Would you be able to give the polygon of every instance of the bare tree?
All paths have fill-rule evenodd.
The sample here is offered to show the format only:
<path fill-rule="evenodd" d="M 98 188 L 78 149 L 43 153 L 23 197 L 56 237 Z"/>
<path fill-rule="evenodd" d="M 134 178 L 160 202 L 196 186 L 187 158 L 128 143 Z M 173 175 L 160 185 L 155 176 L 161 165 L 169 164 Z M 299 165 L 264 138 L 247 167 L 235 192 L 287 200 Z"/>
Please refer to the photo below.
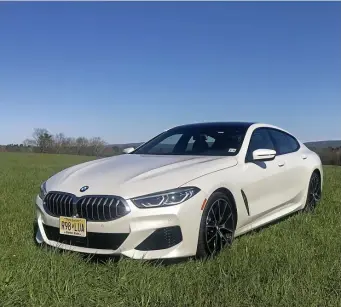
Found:
<path fill-rule="evenodd" d="M 89 145 L 89 140 L 87 138 L 83 137 L 78 137 L 75 141 L 77 148 L 77 154 L 82 154 L 86 151 L 85 150 Z"/>
<path fill-rule="evenodd" d="M 89 144 L 92 149 L 92 154 L 97 156 L 104 150 L 106 143 L 106 142 L 99 137 L 94 137 L 89 140 Z"/>
<path fill-rule="evenodd" d="M 27 147 L 30 147 L 28 146 L 32 147 L 36 146 L 36 141 L 32 139 L 26 139 L 23 141 L 23 145 Z"/>
<path fill-rule="evenodd" d="M 63 133 L 59 133 L 54 136 L 53 137 L 53 145 L 55 149 L 56 153 L 60 153 L 64 151 L 63 150 L 65 146 L 65 140 L 66 138 L 64 134 Z"/>
<path fill-rule="evenodd" d="M 37 147 L 38 147 L 40 152 L 48 152 L 49 149 L 52 148 L 53 142 L 52 136 L 48 131 L 48 130 L 40 128 L 35 128 L 33 134 L 33 138 L 35 142 Z"/>

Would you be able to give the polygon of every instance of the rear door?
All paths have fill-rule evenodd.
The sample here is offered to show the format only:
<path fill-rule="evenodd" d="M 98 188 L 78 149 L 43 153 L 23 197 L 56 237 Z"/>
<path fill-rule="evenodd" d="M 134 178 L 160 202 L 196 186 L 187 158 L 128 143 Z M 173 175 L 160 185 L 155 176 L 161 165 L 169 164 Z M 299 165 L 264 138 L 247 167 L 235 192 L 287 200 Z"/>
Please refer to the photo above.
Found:
<path fill-rule="evenodd" d="M 283 131 L 271 128 L 269 129 L 269 133 L 275 145 L 277 153 L 277 157 L 281 159 L 282 163 L 284 163 L 283 169 L 285 169 L 285 175 L 284 179 L 281 193 L 285 196 L 285 201 L 288 203 L 295 203 L 299 201 L 303 197 L 302 193 L 305 193 L 305 188 L 307 184 L 307 179 L 305 163 L 306 163 L 307 156 L 301 153 L 300 149 L 300 145 L 298 141 L 294 137 L 287 133 Z"/>

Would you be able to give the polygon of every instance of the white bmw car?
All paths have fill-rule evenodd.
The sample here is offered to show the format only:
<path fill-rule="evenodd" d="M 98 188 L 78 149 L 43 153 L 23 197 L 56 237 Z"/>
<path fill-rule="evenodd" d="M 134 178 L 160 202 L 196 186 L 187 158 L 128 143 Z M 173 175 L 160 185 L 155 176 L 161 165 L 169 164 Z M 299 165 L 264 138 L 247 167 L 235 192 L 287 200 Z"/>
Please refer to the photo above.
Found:
<path fill-rule="evenodd" d="M 294 136 L 280 128 L 265 124 L 241 122 L 214 122 L 184 125 L 167 130 L 135 149 L 127 149 L 125 154 L 84 163 L 66 169 L 56 174 L 43 183 L 39 194 L 36 198 L 37 224 L 36 242 L 62 249 L 94 254 L 121 255 L 137 259 L 155 259 L 193 256 L 204 257 L 215 255 L 225 247 L 231 245 L 234 238 L 297 211 L 312 211 L 322 196 L 323 170 L 319 156 L 310 150 Z"/>

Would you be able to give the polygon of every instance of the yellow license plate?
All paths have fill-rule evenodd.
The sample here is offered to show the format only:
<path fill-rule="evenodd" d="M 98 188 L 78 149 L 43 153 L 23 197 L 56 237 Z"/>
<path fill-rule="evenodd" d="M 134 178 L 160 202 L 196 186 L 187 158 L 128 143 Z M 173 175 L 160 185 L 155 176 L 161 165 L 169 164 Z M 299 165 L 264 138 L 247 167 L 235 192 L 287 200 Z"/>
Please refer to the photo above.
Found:
<path fill-rule="evenodd" d="M 86 228 L 87 224 L 86 223 L 86 219 L 80 218 L 73 218 L 60 216 L 60 234 L 82 237 L 86 237 L 86 233 L 87 229 Z"/>

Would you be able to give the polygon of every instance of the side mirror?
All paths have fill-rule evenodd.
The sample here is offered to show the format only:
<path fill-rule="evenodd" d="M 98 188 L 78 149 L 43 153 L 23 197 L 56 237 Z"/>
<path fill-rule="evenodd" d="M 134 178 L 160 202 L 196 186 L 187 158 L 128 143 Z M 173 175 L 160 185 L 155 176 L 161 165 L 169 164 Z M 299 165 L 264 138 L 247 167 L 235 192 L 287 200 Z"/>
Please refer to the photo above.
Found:
<path fill-rule="evenodd" d="M 274 159 L 276 155 L 276 151 L 275 150 L 267 149 L 258 149 L 254 151 L 253 150 L 252 156 L 254 161 L 265 161 Z"/>
<path fill-rule="evenodd" d="M 123 151 L 123 153 L 128 154 L 132 152 L 133 150 L 134 152 L 134 147 L 128 147 L 130 148 L 125 148 Z"/>

